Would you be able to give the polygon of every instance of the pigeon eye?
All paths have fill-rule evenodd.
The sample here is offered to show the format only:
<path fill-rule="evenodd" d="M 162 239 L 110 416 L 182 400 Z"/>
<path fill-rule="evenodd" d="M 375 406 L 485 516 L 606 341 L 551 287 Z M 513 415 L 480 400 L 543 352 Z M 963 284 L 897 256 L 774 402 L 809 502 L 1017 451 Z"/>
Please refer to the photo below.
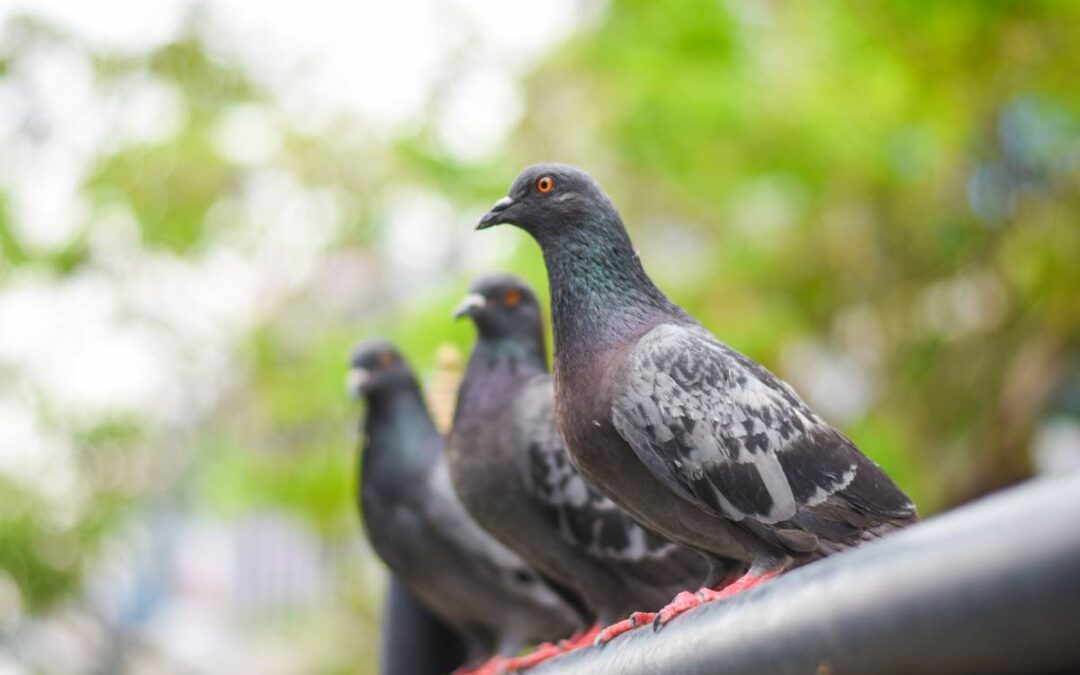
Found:
<path fill-rule="evenodd" d="M 396 359 L 393 353 L 389 352 L 384 352 L 379 355 L 377 360 L 379 366 L 383 367 L 387 367 L 393 365 Z"/>
<path fill-rule="evenodd" d="M 543 193 L 550 193 L 554 187 L 554 180 L 549 176 L 544 176 L 537 179 L 535 186 L 538 192 Z"/>
<path fill-rule="evenodd" d="M 516 289 L 511 289 L 506 292 L 503 298 L 503 301 L 506 306 L 511 307 L 517 305 L 522 300 L 522 295 L 520 291 Z"/>

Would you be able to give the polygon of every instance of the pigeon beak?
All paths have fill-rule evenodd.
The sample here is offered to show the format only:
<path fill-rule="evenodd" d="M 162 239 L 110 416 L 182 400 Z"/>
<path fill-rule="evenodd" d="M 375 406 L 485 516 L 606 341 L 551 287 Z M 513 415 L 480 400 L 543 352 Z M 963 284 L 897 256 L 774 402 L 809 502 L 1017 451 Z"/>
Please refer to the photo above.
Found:
<path fill-rule="evenodd" d="M 482 295 L 478 293 L 468 293 L 462 300 L 453 311 L 452 318 L 456 320 L 466 316 L 473 316 L 479 310 L 485 307 L 487 303 L 486 298 Z"/>
<path fill-rule="evenodd" d="M 505 218 L 505 213 L 515 202 L 511 197 L 506 196 L 495 203 L 488 212 L 481 217 L 476 228 L 478 230 L 482 230 L 492 226 L 508 222 Z"/>
<path fill-rule="evenodd" d="M 349 370 L 346 377 L 346 387 L 348 395 L 354 399 L 359 399 L 364 393 L 364 388 L 366 384 L 370 379 L 371 375 L 370 371 L 362 368 L 354 368 Z"/>

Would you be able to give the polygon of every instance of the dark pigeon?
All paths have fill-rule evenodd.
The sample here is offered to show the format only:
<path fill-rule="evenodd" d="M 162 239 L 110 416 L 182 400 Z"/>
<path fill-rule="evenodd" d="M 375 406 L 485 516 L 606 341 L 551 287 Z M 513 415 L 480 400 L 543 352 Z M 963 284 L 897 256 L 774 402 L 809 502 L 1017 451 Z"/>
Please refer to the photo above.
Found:
<path fill-rule="evenodd" d="M 617 210 L 602 189 L 586 173 L 567 165 L 541 164 L 523 170 L 507 195 L 481 218 L 479 229 L 508 222 L 526 230 L 540 244 L 549 274 L 555 341 L 555 383 L 558 425 L 582 475 L 639 521 L 665 537 L 719 560 L 737 559 L 751 566 L 747 575 L 718 593 L 713 582 L 696 595 L 682 594 L 657 617 L 658 625 L 700 602 L 728 595 L 783 571 L 880 536 L 917 520 L 914 505 L 881 469 L 861 453 L 851 441 L 816 415 L 786 383 L 752 360 L 724 344 L 662 293 L 645 273 Z"/>
<path fill-rule="evenodd" d="M 401 582 L 434 613 L 465 637 L 470 666 L 496 655 L 511 656 L 525 646 L 562 637 L 583 625 L 580 617 L 517 555 L 482 530 L 464 510 L 451 485 L 442 439 L 431 418 L 414 375 L 398 351 L 384 340 L 361 343 L 353 352 L 350 385 L 355 396 L 364 398 L 368 408 L 363 423 L 364 445 L 361 456 L 360 497 L 361 515 L 373 548 Z"/>
<path fill-rule="evenodd" d="M 604 625 L 626 618 L 634 609 L 659 608 L 677 592 L 696 589 L 708 570 L 701 555 L 662 539 L 634 522 L 615 504 L 592 488 L 574 468 L 556 427 L 552 380 L 548 373 L 541 311 L 535 295 L 525 282 L 511 275 L 490 275 L 477 280 L 455 312 L 455 317 L 469 316 L 477 326 L 478 337 L 459 390 L 448 452 L 452 480 L 463 502 L 477 522 L 562 589 L 579 606 Z M 597 626 L 563 647 L 572 648 L 591 642 L 601 628 Z M 638 614 L 634 625 L 647 617 Z"/>

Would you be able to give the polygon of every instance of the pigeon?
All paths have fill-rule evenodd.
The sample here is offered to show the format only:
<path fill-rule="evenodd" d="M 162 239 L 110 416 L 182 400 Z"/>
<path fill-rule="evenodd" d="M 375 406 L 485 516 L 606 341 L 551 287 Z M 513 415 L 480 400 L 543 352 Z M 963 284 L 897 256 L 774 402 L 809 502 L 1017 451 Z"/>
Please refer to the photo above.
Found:
<path fill-rule="evenodd" d="M 413 372 L 398 350 L 388 341 L 374 340 L 361 343 L 352 353 L 349 386 L 354 396 L 366 400 L 360 472 L 360 504 L 362 519 L 372 547 L 398 580 L 434 613 L 465 638 L 468 664 L 481 672 L 497 672 L 499 658 L 513 656 L 525 646 L 564 636 L 584 625 L 580 616 L 523 560 L 480 528 L 465 511 L 451 484 L 443 440 L 433 422 Z"/>
<path fill-rule="evenodd" d="M 541 247 L 549 278 L 554 336 L 556 421 L 576 465 L 584 477 L 643 525 L 669 539 L 724 563 L 697 593 L 681 593 L 655 618 L 655 628 L 699 604 L 733 595 L 791 568 L 869 541 L 917 521 L 916 507 L 883 470 L 859 451 L 853 442 L 820 418 L 789 386 L 758 363 L 726 345 L 668 297 L 647 276 L 614 204 L 588 173 L 564 164 L 537 164 L 523 170 L 509 190 L 479 221 L 478 230 L 505 223 L 523 228 Z M 721 582 L 727 559 L 748 564 L 747 573 L 728 585 Z"/>
<path fill-rule="evenodd" d="M 497 274 L 478 278 L 453 314 L 457 318 L 468 316 L 476 325 L 478 336 L 461 383 L 448 444 L 448 457 L 452 479 L 462 501 L 477 522 L 559 587 L 598 622 L 592 629 L 544 652 L 539 650 L 519 664 L 527 667 L 553 655 L 591 643 L 604 625 L 616 623 L 629 628 L 652 618 L 645 613 L 630 614 L 641 607 L 661 608 L 675 593 L 697 587 L 709 568 L 701 555 L 648 532 L 586 482 L 570 462 L 566 448 L 555 426 L 554 392 L 547 365 L 541 310 L 533 290 L 515 275 Z"/>

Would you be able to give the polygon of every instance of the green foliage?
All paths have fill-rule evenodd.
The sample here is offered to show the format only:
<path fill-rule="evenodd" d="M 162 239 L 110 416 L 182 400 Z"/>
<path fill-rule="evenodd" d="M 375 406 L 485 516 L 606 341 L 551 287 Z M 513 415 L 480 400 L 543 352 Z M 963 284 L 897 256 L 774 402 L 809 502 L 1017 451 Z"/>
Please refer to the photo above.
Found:
<path fill-rule="evenodd" d="M 14 236 L 11 230 L 12 225 L 9 212 L 7 195 L 0 191 L 0 261 L 7 267 L 25 262 L 26 258 L 20 243 Z M 1 267 L 0 272 L 5 271 Z"/>
<path fill-rule="evenodd" d="M 200 34 L 202 21 L 197 18 L 190 22 L 189 33 L 176 41 L 165 45 L 150 56 L 149 63 L 150 71 L 173 82 L 183 90 L 193 116 L 192 124 L 197 126 L 211 119 L 224 109 L 237 102 L 257 98 L 257 89 L 252 85 L 249 75 L 237 66 L 225 63 L 208 54 Z"/>
<path fill-rule="evenodd" d="M 346 444 L 337 442 L 321 447 L 309 442 L 285 452 L 271 453 L 260 447 L 236 447 L 227 442 L 208 440 L 202 449 L 208 455 L 202 482 L 202 492 L 211 510 L 235 517 L 256 508 L 286 509 L 306 518 L 327 536 L 336 539 L 355 535 L 354 467 L 355 461 Z"/>
<path fill-rule="evenodd" d="M 185 252 L 204 240 L 207 210 L 220 196 L 230 191 L 236 174 L 213 150 L 205 130 L 190 129 L 157 146 L 126 149 L 104 161 L 90 179 L 87 187 L 99 202 L 117 200 L 131 207 L 140 224 L 144 240 L 149 244 Z"/>
<path fill-rule="evenodd" d="M 146 243 L 180 252 L 188 251 L 205 240 L 206 214 L 211 205 L 234 188 L 241 173 L 214 150 L 212 136 L 216 117 L 231 106 L 259 100 L 261 96 L 241 69 L 210 58 L 198 33 L 191 33 L 151 54 L 145 64 L 151 72 L 174 84 L 183 94 L 183 114 L 187 123 L 177 134 L 156 145 L 130 147 L 103 158 L 86 183 L 88 191 L 100 203 L 115 201 L 125 204 L 134 211 Z M 114 61 L 107 61 L 101 68 L 108 75 L 129 72 L 144 65 L 138 61 Z"/>
<path fill-rule="evenodd" d="M 56 522 L 46 508 L 46 503 L 35 493 L 0 475 L 0 499 L 5 505 L 0 514 L 0 569 L 8 574 L 19 587 L 26 610 L 33 612 L 46 609 L 66 599 L 79 589 L 83 564 L 92 561 L 102 536 L 119 522 L 129 505 L 123 497 L 108 491 L 94 493 L 90 508 L 73 524 Z"/>
<path fill-rule="evenodd" d="M 76 588 L 78 577 L 78 557 L 77 543 L 68 532 L 52 532 L 40 518 L 42 504 L 35 494 L 22 488 L 17 484 L 0 477 L 0 496 L 5 504 L 18 506 L 6 507 L 3 519 L 0 523 L 0 568 L 12 578 L 21 590 L 24 603 L 32 610 L 43 608 L 70 593 Z"/>

